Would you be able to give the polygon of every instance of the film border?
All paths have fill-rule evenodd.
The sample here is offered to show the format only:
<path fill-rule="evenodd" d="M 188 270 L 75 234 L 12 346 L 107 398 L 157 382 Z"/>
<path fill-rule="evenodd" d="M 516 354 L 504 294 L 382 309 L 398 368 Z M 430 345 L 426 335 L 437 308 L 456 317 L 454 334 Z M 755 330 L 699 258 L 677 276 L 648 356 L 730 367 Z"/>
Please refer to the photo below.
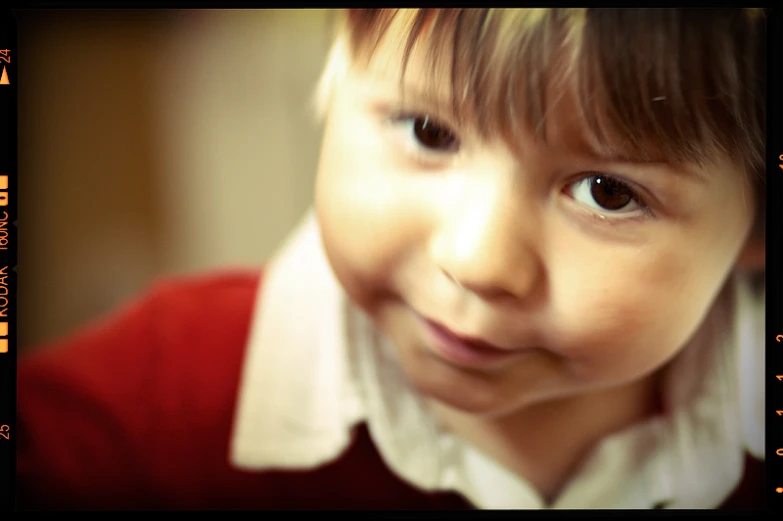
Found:
<path fill-rule="evenodd" d="M 783 264 L 779 240 L 779 232 L 783 217 L 781 206 L 783 202 L 783 165 L 783 134 L 780 129 L 783 122 L 783 109 L 781 73 L 783 68 L 783 8 L 769 8 L 767 35 L 768 86 L 767 91 L 767 213 L 766 282 L 767 286 L 766 319 L 766 372 L 766 482 L 768 505 L 779 514 L 783 511 L 783 495 L 780 491 L 783 486 L 783 458 L 778 451 L 783 445 L 783 418 L 777 411 L 783 410 L 783 383 L 776 376 L 783 374 L 783 344 L 777 342 L 776 337 L 783 333 L 783 272 L 780 268 Z"/>
<path fill-rule="evenodd" d="M 781 70 L 783 66 L 783 8 L 768 8 L 767 50 L 768 54 L 767 139 L 767 257 L 766 374 L 766 490 L 769 507 L 779 514 L 783 511 L 783 494 L 775 490 L 783 485 L 783 457 L 776 453 L 783 445 L 783 417 L 776 412 L 783 409 L 783 384 L 776 376 L 783 373 L 783 343 L 776 342 L 776 336 L 783 333 L 783 258 L 778 241 L 783 220 L 783 171 L 779 167 L 783 162 L 780 158 L 783 153 L 783 123 Z M 0 84 L 0 176 L 8 176 L 8 189 L 0 189 L 8 194 L 7 205 L 0 208 L 0 222 L 7 212 L 7 245 L 0 245 L 0 277 L 6 276 L 8 292 L 5 317 L 0 305 L 0 322 L 8 320 L 8 352 L 0 352 L 0 427 L 8 425 L 8 439 L 0 435 L 0 511 L 12 511 L 15 505 L 16 441 L 16 378 L 17 356 L 16 328 L 17 296 L 17 208 L 18 194 L 17 85 L 18 41 L 16 21 L 10 8 L 0 11 L 0 49 L 9 51 L 10 63 L 0 62 L 5 66 L 9 84 Z M 108 6 L 119 7 L 123 2 L 110 2 Z"/>
<path fill-rule="evenodd" d="M 17 28 L 15 19 L 10 9 L 3 9 L 0 13 L 0 86 L 0 511 L 12 511 L 15 505 L 16 439 L 16 372 L 17 362 L 16 341 L 17 279 L 16 275 L 17 257 L 17 172 L 17 84 L 16 80 L 17 62 Z"/>

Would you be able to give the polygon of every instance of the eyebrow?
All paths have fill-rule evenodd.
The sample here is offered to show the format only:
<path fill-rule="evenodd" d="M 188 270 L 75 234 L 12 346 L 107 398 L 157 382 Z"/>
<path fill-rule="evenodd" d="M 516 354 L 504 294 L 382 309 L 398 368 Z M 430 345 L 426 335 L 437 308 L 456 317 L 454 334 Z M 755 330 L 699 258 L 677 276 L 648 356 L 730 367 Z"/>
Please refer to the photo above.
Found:
<path fill-rule="evenodd" d="M 371 74 L 361 82 L 371 91 L 381 92 L 398 97 L 405 103 L 420 105 L 424 108 L 431 108 L 435 113 L 456 118 L 456 113 L 453 98 L 445 94 L 435 92 L 435 89 L 427 89 L 423 86 L 409 80 L 401 82 L 399 77 L 384 77 Z"/>
<path fill-rule="evenodd" d="M 613 163 L 625 164 L 642 167 L 656 168 L 660 168 L 677 177 L 696 182 L 705 183 L 708 179 L 700 170 L 696 165 L 681 164 L 673 163 L 660 159 L 647 159 L 629 155 L 617 151 L 597 150 L 591 147 L 588 147 L 589 154 L 602 161 Z"/>
<path fill-rule="evenodd" d="M 454 102 L 453 97 L 435 92 L 433 90 L 425 89 L 417 85 L 408 83 L 398 84 L 397 93 L 404 102 L 409 102 L 430 107 L 437 113 L 457 119 L 458 115 L 457 107 Z"/>
<path fill-rule="evenodd" d="M 623 146 L 601 145 L 592 135 L 582 133 L 576 146 L 575 152 L 603 162 L 624 165 L 628 165 L 643 168 L 660 168 L 664 174 L 668 174 L 678 178 L 701 183 L 706 183 L 708 178 L 697 163 L 685 161 L 675 162 L 667 161 L 665 157 L 644 157 L 640 155 L 623 153 Z"/>

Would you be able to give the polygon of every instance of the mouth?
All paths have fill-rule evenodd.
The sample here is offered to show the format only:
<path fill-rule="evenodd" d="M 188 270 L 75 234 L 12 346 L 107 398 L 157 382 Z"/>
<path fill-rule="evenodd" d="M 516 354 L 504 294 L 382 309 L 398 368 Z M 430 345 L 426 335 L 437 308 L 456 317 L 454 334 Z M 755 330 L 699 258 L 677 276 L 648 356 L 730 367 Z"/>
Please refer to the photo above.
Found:
<path fill-rule="evenodd" d="M 450 330 L 444 325 L 425 318 L 421 317 L 428 343 L 438 355 L 455 364 L 464 366 L 475 367 L 486 366 L 514 356 L 519 350 L 504 349 L 478 338 L 462 336 Z"/>

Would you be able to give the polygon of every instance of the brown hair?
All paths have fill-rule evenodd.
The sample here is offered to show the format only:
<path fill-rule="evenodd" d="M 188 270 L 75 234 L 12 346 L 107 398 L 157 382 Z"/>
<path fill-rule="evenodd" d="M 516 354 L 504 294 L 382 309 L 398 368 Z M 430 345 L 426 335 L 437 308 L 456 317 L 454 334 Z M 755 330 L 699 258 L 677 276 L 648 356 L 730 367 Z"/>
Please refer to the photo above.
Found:
<path fill-rule="evenodd" d="M 576 94 L 589 129 L 608 150 L 645 159 L 663 159 L 671 163 L 703 163 L 717 154 L 732 159 L 746 174 L 755 189 L 760 213 L 757 222 L 763 226 L 764 187 L 765 103 L 766 98 L 764 10 L 751 9 L 410 9 L 403 61 L 403 71 L 415 46 L 424 44 L 429 67 L 448 67 L 455 114 L 470 114 L 471 120 L 484 135 L 495 134 L 511 139 L 523 130 L 545 136 L 548 84 L 566 78 Z M 337 31 L 346 37 L 347 50 L 352 60 L 368 60 L 400 10 L 363 9 L 348 11 Z"/>

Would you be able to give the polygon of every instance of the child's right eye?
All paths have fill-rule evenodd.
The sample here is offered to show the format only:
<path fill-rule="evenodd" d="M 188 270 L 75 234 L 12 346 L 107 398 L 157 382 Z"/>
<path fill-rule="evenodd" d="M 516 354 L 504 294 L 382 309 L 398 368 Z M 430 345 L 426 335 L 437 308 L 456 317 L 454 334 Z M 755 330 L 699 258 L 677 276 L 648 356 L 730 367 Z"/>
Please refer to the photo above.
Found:
<path fill-rule="evenodd" d="M 419 146 L 429 152 L 453 152 L 457 150 L 459 146 L 459 142 L 455 133 L 446 125 L 439 122 L 427 115 L 402 115 L 394 118 L 396 122 L 409 127 L 413 137 Z"/>

